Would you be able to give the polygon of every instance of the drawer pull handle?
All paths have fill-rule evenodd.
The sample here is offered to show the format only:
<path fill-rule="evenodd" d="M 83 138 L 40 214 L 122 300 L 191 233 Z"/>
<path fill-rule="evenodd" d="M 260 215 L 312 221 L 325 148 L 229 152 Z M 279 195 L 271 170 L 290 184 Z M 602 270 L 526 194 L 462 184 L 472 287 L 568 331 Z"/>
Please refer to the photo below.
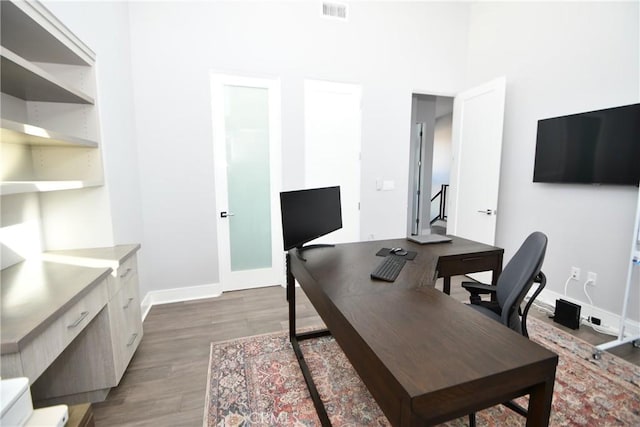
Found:
<path fill-rule="evenodd" d="M 129 298 L 126 304 L 126 305 L 123 306 L 123 309 L 128 309 L 128 308 L 133 300 L 135 299 L 133 298 Z"/>
<path fill-rule="evenodd" d="M 88 311 L 83 311 L 85 312 L 81 312 L 80 317 L 74 322 L 70 325 L 67 326 L 68 329 L 71 329 L 76 327 L 87 317 L 89 313 Z"/>
<path fill-rule="evenodd" d="M 135 342 L 138 335 L 137 333 L 133 333 L 131 337 L 128 343 L 127 342 L 127 347 L 130 347 Z"/>
<path fill-rule="evenodd" d="M 461 260 L 464 262 L 465 262 L 481 260 L 484 258 L 482 257 L 471 257 L 469 258 L 465 258 Z"/>
<path fill-rule="evenodd" d="M 125 272 L 119 276 L 122 280 L 124 278 L 131 272 L 132 268 L 127 268 Z"/>

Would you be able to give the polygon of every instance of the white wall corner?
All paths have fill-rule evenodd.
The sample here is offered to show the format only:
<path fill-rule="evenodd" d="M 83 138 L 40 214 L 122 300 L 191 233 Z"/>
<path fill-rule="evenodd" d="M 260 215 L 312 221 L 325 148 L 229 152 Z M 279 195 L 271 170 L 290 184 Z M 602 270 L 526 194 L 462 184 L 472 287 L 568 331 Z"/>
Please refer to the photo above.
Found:
<path fill-rule="evenodd" d="M 144 321 L 152 306 L 156 305 L 179 302 L 217 297 L 222 295 L 222 286 L 218 283 L 211 284 L 170 289 L 151 291 L 147 293 L 143 299 L 141 304 L 142 320 Z"/>

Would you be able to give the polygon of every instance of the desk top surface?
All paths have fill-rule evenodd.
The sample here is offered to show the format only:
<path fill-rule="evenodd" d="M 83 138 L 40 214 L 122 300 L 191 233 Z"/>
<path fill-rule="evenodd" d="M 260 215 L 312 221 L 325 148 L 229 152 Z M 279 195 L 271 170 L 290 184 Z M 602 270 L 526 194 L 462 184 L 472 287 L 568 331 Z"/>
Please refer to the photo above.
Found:
<path fill-rule="evenodd" d="M 419 290 L 396 290 L 382 294 L 366 294 L 341 298 L 335 301 L 336 306 L 358 334 L 387 368 L 412 399 L 458 385 L 486 379 L 491 376 L 535 364 L 543 360 L 556 357 L 553 353 L 470 308 L 432 287 L 426 287 Z"/>
<path fill-rule="evenodd" d="M 301 254 L 308 261 L 303 264 L 313 267 L 313 277 L 324 284 L 324 292 L 333 298 L 340 296 L 385 292 L 391 289 L 411 289 L 434 285 L 437 275 L 438 261 L 443 258 L 475 255 L 502 254 L 504 249 L 452 236 L 452 242 L 422 245 L 403 239 L 399 239 L 339 244 L 334 247 L 309 249 Z M 384 258 L 375 255 L 381 248 L 401 247 L 417 253 L 415 259 L 406 263 L 399 275 L 393 283 L 371 280 L 369 275 Z"/>
<path fill-rule="evenodd" d="M 319 307 L 335 307 L 326 311 L 331 318 L 323 319 L 333 333 L 332 325 L 354 331 L 366 345 L 363 351 L 372 351 L 410 397 L 414 398 L 440 392 L 461 385 L 475 383 L 541 363 L 555 366 L 557 359 L 555 354 L 437 290 L 433 287 L 439 258 L 475 255 L 502 255 L 503 249 L 455 237 L 451 243 L 420 245 L 402 239 L 337 245 L 332 248 L 319 248 L 303 252 L 305 262 L 291 255 L 292 271 L 312 301 L 319 299 Z M 407 262 L 394 283 L 371 280 L 369 274 L 383 258 L 375 256 L 379 249 L 399 246 L 418 253 L 415 260 Z"/>

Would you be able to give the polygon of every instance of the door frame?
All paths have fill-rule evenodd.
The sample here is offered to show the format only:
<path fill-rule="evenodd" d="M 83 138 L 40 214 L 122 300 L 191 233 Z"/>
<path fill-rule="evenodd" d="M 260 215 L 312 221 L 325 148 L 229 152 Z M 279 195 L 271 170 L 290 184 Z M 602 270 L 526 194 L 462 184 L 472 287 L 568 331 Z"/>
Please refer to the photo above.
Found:
<path fill-rule="evenodd" d="M 285 286 L 284 252 L 283 248 L 279 194 L 282 188 L 281 109 L 280 79 L 276 78 L 261 78 L 210 72 L 211 89 L 215 190 L 219 280 L 223 292 L 244 289 L 277 285 Z M 222 218 L 220 213 L 228 210 L 227 165 L 226 158 L 226 134 L 223 86 L 238 86 L 268 89 L 270 177 L 272 268 L 249 270 L 235 272 L 231 271 L 231 261 L 229 245 L 230 241 L 228 222 L 230 218 Z"/>

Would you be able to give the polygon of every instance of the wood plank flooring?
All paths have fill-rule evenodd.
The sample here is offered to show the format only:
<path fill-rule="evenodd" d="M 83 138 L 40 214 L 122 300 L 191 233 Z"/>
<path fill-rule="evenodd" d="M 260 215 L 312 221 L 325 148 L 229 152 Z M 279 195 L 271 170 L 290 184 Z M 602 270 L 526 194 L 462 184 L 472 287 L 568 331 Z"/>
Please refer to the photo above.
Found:
<path fill-rule="evenodd" d="M 202 426 L 210 343 L 288 329 L 288 316 L 284 287 L 271 287 L 225 293 L 217 298 L 155 306 L 151 310 L 144 323 L 144 337 L 119 386 L 112 390 L 105 401 L 92 405 L 97 426 Z M 302 291 L 297 288 L 297 322 L 299 328 L 320 324 L 320 319 Z M 610 341 L 611 337 L 601 335 L 584 326 L 577 332 L 560 326 L 564 330 L 594 344 Z M 622 357 L 640 365 L 640 350 L 627 345 L 613 350 Z M 465 302 L 469 295 L 460 287 L 461 277 L 454 277 L 452 281 L 452 296 Z M 539 312 L 533 308 L 529 315 L 551 322 L 544 313 Z M 442 290 L 442 284 L 440 279 L 436 286 Z"/>

